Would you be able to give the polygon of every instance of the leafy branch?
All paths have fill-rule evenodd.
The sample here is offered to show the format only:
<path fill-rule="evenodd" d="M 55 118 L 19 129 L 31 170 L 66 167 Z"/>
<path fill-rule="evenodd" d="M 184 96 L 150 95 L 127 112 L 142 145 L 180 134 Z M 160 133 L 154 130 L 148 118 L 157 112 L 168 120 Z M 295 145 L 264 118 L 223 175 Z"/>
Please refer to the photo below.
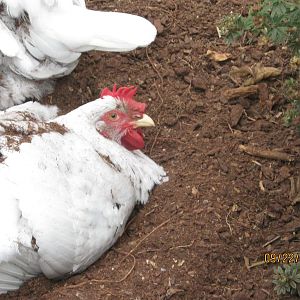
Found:
<path fill-rule="evenodd" d="M 300 265 L 298 264 L 287 264 L 282 266 L 280 266 L 274 269 L 274 274 L 273 278 L 274 278 L 273 282 L 275 286 L 274 290 L 276 291 L 278 295 L 284 295 L 287 293 L 300 296 Z"/>
<path fill-rule="evenodd" d="M 239 14 L 232 14 L 224 18 L 219 22 L 218 26 L 220 34 L 226 38 L 228 42 L 230 42 L 244 36 L 247 32 L 246 39 L 250 43 L 254 37 L 263 36 L 276 44 L 286 44 L 296 55 L 300 55 L 300 5 L 299 0 L 292 1 L 284 0 L 262 0 L 258 3 L 250 8 L 247 16 L 243 16 Z"/>

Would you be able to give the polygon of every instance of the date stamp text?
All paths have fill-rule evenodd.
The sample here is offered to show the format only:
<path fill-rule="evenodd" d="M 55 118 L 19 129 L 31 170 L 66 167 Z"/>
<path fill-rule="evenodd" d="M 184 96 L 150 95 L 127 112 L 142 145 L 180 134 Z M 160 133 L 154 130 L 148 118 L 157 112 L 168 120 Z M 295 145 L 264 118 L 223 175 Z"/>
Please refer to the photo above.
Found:
<path fill-rule="evenodd" d="M 265 253 L 264 255 L 264 259 L 265 263 L 278 263 L 287 264 L 298 263 L 300 259 L 300 257 L 298 253 L 287 252 L 285 253 Z"/>

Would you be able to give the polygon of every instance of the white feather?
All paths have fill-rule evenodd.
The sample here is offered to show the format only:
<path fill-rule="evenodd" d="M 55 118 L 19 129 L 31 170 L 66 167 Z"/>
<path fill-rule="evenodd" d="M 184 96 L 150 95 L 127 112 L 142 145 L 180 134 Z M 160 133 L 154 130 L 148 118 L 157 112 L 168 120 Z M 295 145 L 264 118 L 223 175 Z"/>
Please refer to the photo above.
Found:
<path fill-rule="evenodd" d="M 1 114 L 5 115 L 5 116 L 9 115 L 8 113 L 14 112 L 18 113 L 21 112 L 25 112 L 29 113 L 38 120 L 43 121 L 47 121 L 56 117 L 57 117 L 59 110 L 57 106 L 51 105 L 43 105 L 37 102 L 30 101 L 23 104 L 16 106 L 10 108 L 5 111 L 0 112 L 0 120 L 1 118 Z"/>
<path fill-rule="evenodd" d="M 5 55 L 11 57 L 17 56 L 19 51 L 20 51 L 20 46 L 16 38 L 13 33 L 9 30 L 5 24 L 0 20 L 0 51 Z"/>
<path fill-rule="evenodd" d="M 11 149 L 5 130 L 0 137 L 0 147 L 3 161 L 0 165 L 1 196 L 0 213 L 0 293 L 18 288 L 23 281 L 40 272 L 51 278 L 59 278 L 84 270 L 112 246 L 124 230 L 125 225 L 135 205 L 139 202 L 144 203 L 148 201 L 150 192 L 154 186 L 166 180 L 166 175 L 163 169 L 140 151 L 129 151 L 117 143 L 102 137 L 95 128 L 95 124 L 103 113 L 116 108 L 119 100 L 108 96 L 103 99 L 94 101 L 82 106 L 68 114 L 48 121 L 59 124 L 67 129 L 67 133 L 50 132 L 33 136 L 30 142 L 21 143 L 18 151 Z M 32 125 L 27 124 L 21 107 L 20 117 L 14 115 L 14 120 L 10 120 L 9 114 L 18 114 L 16 109 L 0 114 L 0 126 L 11 124 L 16 131 L 20 129 L 25 136 L 30 136 Z M 36 126 L 48 124 L 37 121 Z"/>
<path fill-rule="evenodd" d="M 156 38 L 156 28 L 147 20 L 141 17 L 125 13 L 93 11 L 86 8 L 84 0 L 1 0 L 7 10 L 0 12 L 0 65 L 2 65 L 0 85 L 3 89 L 7 89 L 7 92 L 0 93 L 0 109 L 23 102 L 25 97 L 39 99 L 52 90 L 35 83 L 30 84 L 31 81 L 42 80 L 61 77 L 69 74 L 77 66 L 79 58 L 82 52 L 93 50 L 124 52 L 132 50 L 138 47 L 146 47 Z M 7 87 L 7 82 L 11 82 L 11 75 L 9 69 L 21 79 L 16 79 L 16 85 L 23 81 L 26 95 L 11 92 L 15 87 Z M 21 25 L 16 25 L 17 18 Z M 9 101 L 7 95 L 11 95 Z"/>
<path fill-rule="evenodd" d="M 54 88 L 54 82 L 50 80 L 46 81 L 40 81 L 30 80 L 13 72 L 9 69 L 4 67 L 5 66 L 0 66 L 0 76 L 3 75 L 0 81 L 0 110 L 3 110 L 15 105 L 19 104 L 31 98 L 40 99 L 44 95 L 52 92 Z"/>

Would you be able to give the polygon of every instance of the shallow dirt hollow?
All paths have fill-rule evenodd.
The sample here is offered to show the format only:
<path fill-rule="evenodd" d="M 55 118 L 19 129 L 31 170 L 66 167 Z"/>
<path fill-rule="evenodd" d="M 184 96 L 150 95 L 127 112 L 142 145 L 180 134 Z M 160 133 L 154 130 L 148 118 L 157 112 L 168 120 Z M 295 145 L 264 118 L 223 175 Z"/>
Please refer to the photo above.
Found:
<path fill-rule="evenodd" d="M 280 253 L 297 249 L 297 235 L 292 233 L 299 224 L 299 209 L 290 202 L 290 178 L 299 176 L 299 163 L 258 158 L 239 151 L 239 144 L 278 150 L 297 156 L 300 152 L 299 137 L 294 129 L 283 126 L 282 116 L 278 115 L 285 107 L 283 100 L 276 90 L 287 76 L 284 70 L 282 77 L 266 80 L 267 89 L 277 100 L 272 109 L 265 109 L 261 104 L 257 95 L 238 98 L 234 101 L 227 101 L 224 96 L 225 89 L 237 87 L 228 74 L 232 66 L 252 65 L 258 62 L 269 66 L 286 68 L 289 55 L 285 50 L 273 47 L 253 45 L 247 46 L 236 45 L 228 46 L 217 36 L 216 21 L 231 11 L 239 12 L 243 10 L 244 1 L 206 0 L 201 1 L 159 0 L 96 0 L 86 2 L 90 8 L 134 13 L 145 17 L 155 23 L 159 31 L 157 39 L 147 50 L 143 49 L 123 54 L 93 52 L 83 55 L 79 65 L 71 75 L 58 81 L 55 93 L 43 101 L 58 105 L 64 113 L 96 98 L 102 88 L 113 84 L 138 86 L 138 100 L 148 103 L 148 113 L 157 122 L 157 127 L 145 131 L 147 142 L 145 152 L 168 171 L 170 181 L 155 190 L 149 203 L 134 216 L 123 236 L 112 249 L 84 273 L 59 282 L 52 282 L 41 276 L 24 284 L 19 291 L 0 297 L 0 299 L 239 299 L 277 299 L 272 286 L 273 264 L 262 264 L 247 270 L 244 257 L 249 258 L 251 264 L 264 259 L 264 254 L 272 252 Z M 224 62 L 215 62 L 206 56 L 207 50 L 232 53 L 232 58 Z M 263 245 L 277 236 L 281 238 L 267 246 Z"/>

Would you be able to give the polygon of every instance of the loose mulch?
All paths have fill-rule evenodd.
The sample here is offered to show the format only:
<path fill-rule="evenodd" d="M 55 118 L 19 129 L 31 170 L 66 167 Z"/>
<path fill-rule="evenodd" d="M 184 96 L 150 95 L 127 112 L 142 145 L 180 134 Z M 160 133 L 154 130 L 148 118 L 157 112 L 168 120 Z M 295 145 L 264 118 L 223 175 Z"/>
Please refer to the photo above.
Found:
<path fill-rule="evenodd" d="M 266 253 L 281 253 L 299 249 L 297 232 L 299 224 L 300 211 L 297 202 L 298 189 L 300 142 L 295 127 L 284 127 L 282 113 L 286 108 L 281 86 L 290 73 L 288 68 L 289 54 L 286 49 L 269 45 L 252 44 L 248 45 L 237 44 L 230 46 L 217 36 L 216 23 L 221 17 L 233 11 L 237 12 L 244 11 L 247 1 L 226 0 L 193 0 L 189 1 L 173 0 L 122 0 L 92 0 L 86 2 L 90 8 L 102 10 L 113 10 L 138 14 L 147 18 L 155 24 L 159 32 L 156 40 L 149 48 L 121 54 L 93 52 L 83 55 L 79 65 L 71 75 L 58 81 L 55 93 L 46 99 L 45 103 L 58 104 L 63 114 L 96 98 L 102 88 L 113 84 L 138 86 L 138 99 L 148 104 L 148 113 L 157 123 L 156 127 L 145 131 L 147 142 L 145 152 L 168 171 L 170 181 L 155 190 L 149 203 L 134 216 L 121 240 L 96 263 L 83 273 L 58 282 L 50 281 L 42 276 L 23 285 L 19 291 L 0 297 L 0 299 L 68 299 L 221 299 L 248 300 L 277 299 L 272 282 L 273 264 L 260 263 Z M 228 74 L 232 66 L 251 66 L 257 63 L 283 69 L 282 75 L 261 81 L 260 92 L 227 100 L 226 90 L 238 87 Z M 295 161 L 287 161 L 259 157 L 244 152 L 240 145 L 251 146 L 256 150 L 275 150 L 290 155 Z M 206 55 L 208 50 L 231 54 L 231 58 L 222 62 L 215 61 Z M 273 101 L 270 106 L 263 101 Z"/>

